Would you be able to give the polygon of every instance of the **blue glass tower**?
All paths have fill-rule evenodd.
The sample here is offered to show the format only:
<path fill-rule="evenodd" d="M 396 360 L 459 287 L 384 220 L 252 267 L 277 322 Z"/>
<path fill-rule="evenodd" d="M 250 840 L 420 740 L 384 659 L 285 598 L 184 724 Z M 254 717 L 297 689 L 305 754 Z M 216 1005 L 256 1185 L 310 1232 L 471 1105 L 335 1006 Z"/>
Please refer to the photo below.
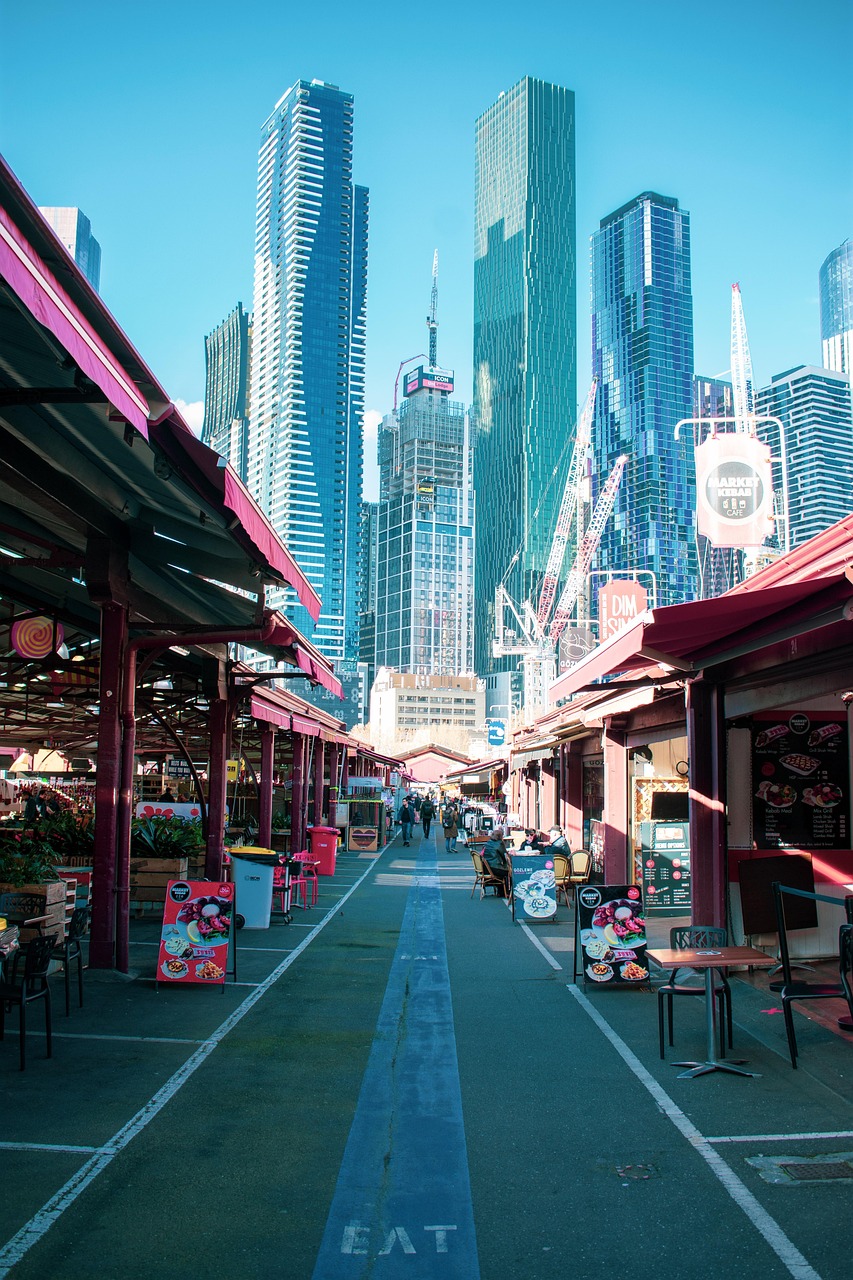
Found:
<path fill-rule="evenodd" d="M 676 423 L 693 415 L 693 335 L 689 216 L 674 199 L 647 191 L 602 220 L 592 239 L 592 338 L 594 371 L 600 379 L 593 434 L 593 456 L 598 489 L 621 453 L 629 457 L 612 515 L 605 528 L 598 551 L 597 569 L 624 572 L 643 570 L 655 573 L 658 604 L 671 604 L 697 597 L 697 560 L 695 536 L 695 478 L 691 431 L 682 432 L 679 442 L 673 437 Z"/>
<path fill-rule="evenodd" d="M 318 80 L 297 82 L 285 93 L 264 125 L 259 156 L 248 483 L 323 602 L 316 628 L 290 592 L 276 602 L 334 663 L 339 676 L 355 678 L 358 655 L 358 585 L 366 317 L 368 192 L 352 183 L 353 96 Z"/>
<path fill-rule="evenodd" d="M 474 310 L 474 486 L 478 519 L 476 542 L 475 668 L 482 677 L 499 668 L 492 656 L 495 589 L 502 581 L 517 602 L 534 597 L 544 572 L 571 455 L 571 436 L 577 415 L 576 376 L 576 249 L 574 93 L 528 76 L 501 96 L 476 122 Z"/>
<path fill-rule="evenodd" d="M 250 360 L 251 318 L 239 304 L 205 339 L 205 409 L 202 440 L 229 462 L 245 483 L 246 477 L 248 434 L 248 379 Z"/>
<path fill-rule="evenodd" d="M 850 375 L 853 371 L 853 241 L 847 239 L 826 258 L 819 271 L 820 311 L 823 366 L 829 369 Z"/>

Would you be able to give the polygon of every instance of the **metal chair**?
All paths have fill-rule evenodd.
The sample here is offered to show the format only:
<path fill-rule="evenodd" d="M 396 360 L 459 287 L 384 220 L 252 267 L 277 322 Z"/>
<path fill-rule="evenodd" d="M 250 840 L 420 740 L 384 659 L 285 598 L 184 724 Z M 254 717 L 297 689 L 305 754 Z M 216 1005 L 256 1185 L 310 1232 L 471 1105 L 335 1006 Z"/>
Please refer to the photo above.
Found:
<path fill-rule="evenodd" d="M 87 931 L 90 912 L 88 907 L 75 908 L 72 914 L 67 934 L 63 942 L 53 949 L 51 959 L 62 960 L 65 986 L 66 1017 L 70 1015 L 70 972 L 72 960 L 77 959 L 78 991 L 79 1007 L 83 1008 L 83 962 L 81 942 Z"/>
<path fill-rule="evenodd" d="M 496 896 L 504 896 L 505 886 L 503 880 L 492 872 L 479 853 L 471 851 L 471 856 L 475 871 L 475 879 L 470 896 L 473 897 L 474 892 L 479 884 L 480 890 L 481 901 L 488 887 L 492 887 Z"/>
<path fill-rule="evenodd" d="M 781 1000 L 792 1067 L 797 1070 L 798 1049 L 791 1005 L 793 1001 L 817 999 L 849 999 L 848 992 L 842 981 L 837 983 L 811 982 L 792 979 L 792 967 L 787 940 L 787 933 L 781 884 L 773 882 L 773 888 L 783 982 L 770 982 L 770 990 L 778 993 Z M 851 1003 L 851 1013 L 853 1016 L 853 1003 Z M 847 926 L 841 926 L 841 932 Z M 841 948 L 841 935 L 839 941 Z"/>
<path fill-rule="evenodd" d="M 665 1059 L 664 1032 L 664 1001 L 667 1005 L 669 1045 L 673 1045 L 673 996 L 705 996 L 705 985 L 688 985 L 677 981 L 678 969 L 672 971 L 667 982 L 658 988 L 658 1007 L 660 1058 Z M 699 926 L 673 928 L 670 932 L 670 946 L 671 950 L 710 948 L 727 945 L 727 931 L 723 928 Z M 725 1055 L 726 1028 L 730 1047 L 733 1042 L 733 1030 L 730 986 L 725 975 L 720 973 L 718 982 L 715 978 L 714 992 L 719 1008 L 721 1057 Z"/>
<path fill-rule="evenodd" d="M 5 1012 L 17 1003 L 19 1010 L 20 1069 L 24 1071 L 26 1063 L 26 1006 L 38 999 L 45 999 L 47 1058 L 52 1057 L 51 997 L 48 979 L 48 972 L 57 935 L 35 937 L 30 940 L 25 950 L 16 953 L 10 981 L 0 982 L 0 1042 L 5 1038 Z M 21 982 L 16 981 L 21 955 L 24 955 L 24 966 Z"/>
<path fill-rule="evenodd" d="M 570 904 L 570 894 L 572 890 L 570 878 L 570 860 L 565 854 L 553 854 L 553 860 L 557 902 L 559 902 L 561 892 L 568 908 Z"/>

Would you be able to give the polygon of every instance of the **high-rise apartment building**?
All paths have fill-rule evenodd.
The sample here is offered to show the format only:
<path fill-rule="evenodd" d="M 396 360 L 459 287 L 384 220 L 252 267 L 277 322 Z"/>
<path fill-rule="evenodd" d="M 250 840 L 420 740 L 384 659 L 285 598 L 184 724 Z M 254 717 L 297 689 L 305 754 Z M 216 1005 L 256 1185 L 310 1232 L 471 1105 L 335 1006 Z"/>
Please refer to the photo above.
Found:
<path fill-rule="evenodd" d="M 468 416 L 463 404 L 451 400 L 453 377 L 451 372 L 423 366 L 406 375 L 403 399 L 397 410 L 383 418 L 379 431 L 380 492 L 377 538 L 375 638 L 375 666 L 418 675 L 450 676 L 473 672 L 473 601 L 474 505 Z"/>
<path fill-rule="evenodd" d="M 474 415 L 476 426 L 474 485 L 479 515 L 476 555 L 475 669 L 484 677 L 513 660 L 492 658 L 495 590 L 502 581 L 518 603 L 537 594 L 547 561 L 569 463 L 577 408 L 576 365 L 576 234 L 574 93 L 528 76 L 502 95 L 476 122 L 474 310 Z"/>
<path fill-rule="evenodd" d="M 51 206 L 39 208 L 41 213 L 46 219 L 93 287 L 98 292 L 100 283 L 101 251 L 99 243 L 92 234 L 90 221 L 78 207 L 62 207 Z"/>
<path fill-rule="evenodd" d="M 251 349 L 251 318 L 239 304 L 205 339 L 205 407 L 202 440 L 228 461 L 243 481 L 247 479 L 247 461 L 249 418 L 248 402 Z"/>
<path fill-rule="evenodd" d="M 368 191 L 352 183 L 353 97 L 332 84 L 300 80 L 284 94 L 263 126 L 259 156 L 248 478 L 249 486 L 323 602 L 316 627 L 290 592 L 278 603 L 334 664 L 344 683 L 355 678 L 358 655 L 358 555 L 361 499 L 367 272 Z"/>
<path fill-rule="evenodd" d="M 783 523 L 776 532 L 781 550 L 796 547 L 853 511 L 853 411 L 849 374 L 811 366 L 801 366 L 772 377 L 770 385 L 757 391 L 756 412 L 776 417 L 783 423 L 783 431 L 773 424 L 759 425 L 758 434 L 771 448 L 774 493 L 782 495 L 782 517 L 787 512 L 787 541 Z"/>
<path fill-rule="evenodd" d="M 597 556 L 597 569 L 625 573 L 642 569 L 655 574 L 657 604 L 671 604 L 695 598 L 697 585 L 693 443 L 689 430 L 673 435 L 677 422 L 693 416 L 693 335 L 689 215 L 675 199 L 646 191 L 605 218 L 592 238 L 592 286 L 593 372 L 600 377 L 592 440 L 595 475 L 599 490 L 620 454 L 629 456 L 612 514 L 603 532 Z"/>
<path fill-rule="evenodd" d="M 820 313 L 823 364 L 825 368 L 853 376 L 853 242 L 849 239 L 827 256 L 820 269 L 819 279 Z"/>

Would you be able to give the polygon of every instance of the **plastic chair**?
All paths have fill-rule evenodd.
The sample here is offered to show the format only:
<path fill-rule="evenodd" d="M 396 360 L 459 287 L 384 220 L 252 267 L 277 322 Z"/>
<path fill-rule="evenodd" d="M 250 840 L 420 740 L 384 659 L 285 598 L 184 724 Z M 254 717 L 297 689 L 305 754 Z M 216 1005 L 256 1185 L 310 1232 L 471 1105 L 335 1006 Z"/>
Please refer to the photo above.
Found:
<path fill-rule="evenodd" d="M 290 855 L 290 875 L 291 905 L 298 905 L 297 900 L 301 898 L 302 909 L 308 909 L 308 882 L 304 867 L 301 865 L 304 859 L 311 858 L 307 849 Z M 275 895 L 275 872 L 274 874 L 274 897 Z"/>
<path fill-rule="evenodd" d="M 554 854 L 553 859 L 557 902 L 562 894 L 567 906 L 570 906 L 570 894 L 572 890 L 570 878 L 570 860 L 565 854 Z"/>
<path fill-rule="evenodd" d="M 0 895 L 0 915 L 23 928 L 32 928 L 40 934 L 44 923 L 49 919 L 46 913 L 46 896 L 28 893 L 7 892 Z"/>
<path fill-rule="evenodd" d="M 72 960 L 77 959 L 78 991 L 79 1007 L 83 1008 L 83 963 L 81 942 L 87 931 L 90 912 L 88 906 L 74 909 L 72 914 L 67 935 L 64 941 L 54 948 L 51 958 L 55 960 L 62 960 L 65 986 L 66 1017 L 70 1015 L 70 972 Z"/>
<path fill-rule="evenodd" d="M 677 981 L 679 969 L 672 971 L 666 983 L 658 988 L 658 1010 L 660 1053 L 661 1060 L 665 1058 L 664 1034 L 664 1001 L 667 1005 L 669 1042 L 673 1046 L 673 996 L 705 996 L 705 985 L 688 985 Z M 727 945 L 727 930 L 716 927 L 693 926 L 672 928 L 670 932 L 670 946 L 672 950 L 689 949 L 703 949 Z M 719 1006 L 721 1056 L 725 1056 L 726 1027 L 728 1031 L 729 1047 L 733 1042 L 733 1029 L 730 985 L 724 974 L 720 973 L 719 980 L 715 979 L 714 993 Z"/>
<path fill-rule="evenodd" d="M 470 896 L 473 897 L 474 892 L 479 884 L 480 890 L 481 901 L 488 887 L 493 887 L 495 896 L 504 896 L 504 881 L 493 873 L 479 853 L 471 851 L 471 855 L 475 871 L 475 879 Z"/>
<path fill-rule="evenodd" d="M 45 1000 L 47 1058 L 52 1057 L 51 995 L 48 980 L 48 972 L 57 935 L 32 938 L 24 951 L 16 953 L 10 981 L 0 983 L 0 1042 L 4 1039 L 6 1010 L 17 1003 L 20 1010 L 20 1069 L 24 1071 L 26 1063 L 26 1006 L 39 998 Z M 24 968 L 21 982 L 16 981 L 21 955 L 24 955 Z"/>
<path fill-rule="evenodd" d="M 849 999 L 847 992 L 841 980 L 837 983 L 811 982 L 793 979 L 787 936 L 782 889 L 778 883 L 773 883 L 773 890 L 779 940 L 780 960 L 783 973 L 783 982 L 770 982 L 770 990 L 780 994 L 792 1067 L 797 1070 L 798 1049 L 791 1005 L 793 1001 L 816 999 Z M 839 941 L 840 949 L 842 940 L 840 935 Z"/>
<path fill-rule="evenodd" d="M 303 891 L 303 898 L 306 894 L 309 884 L 311 891 L 311 907 L 315 906 L 318 900 L 319 884 L 319 878 L 315 859 L 312 853 L 308 851 L 303 851 L 293 854 L 293 860 L 302 863 L 298 878 L 304 880 Z"/>

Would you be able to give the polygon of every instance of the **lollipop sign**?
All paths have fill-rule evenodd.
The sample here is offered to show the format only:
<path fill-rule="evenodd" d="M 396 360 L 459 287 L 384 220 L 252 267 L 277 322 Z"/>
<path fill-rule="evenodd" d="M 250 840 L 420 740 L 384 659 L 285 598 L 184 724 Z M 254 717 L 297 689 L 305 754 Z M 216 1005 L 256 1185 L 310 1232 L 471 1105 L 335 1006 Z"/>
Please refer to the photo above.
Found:
<path fill-rule="evenodd" d="M 56 651 L 63 644 L 63 630 L 61 625 L 46 617 L 32 616 L 16 621 L 11 628 L 11 644 L 20 657 L 31 659 L 41 659 Z"/>

